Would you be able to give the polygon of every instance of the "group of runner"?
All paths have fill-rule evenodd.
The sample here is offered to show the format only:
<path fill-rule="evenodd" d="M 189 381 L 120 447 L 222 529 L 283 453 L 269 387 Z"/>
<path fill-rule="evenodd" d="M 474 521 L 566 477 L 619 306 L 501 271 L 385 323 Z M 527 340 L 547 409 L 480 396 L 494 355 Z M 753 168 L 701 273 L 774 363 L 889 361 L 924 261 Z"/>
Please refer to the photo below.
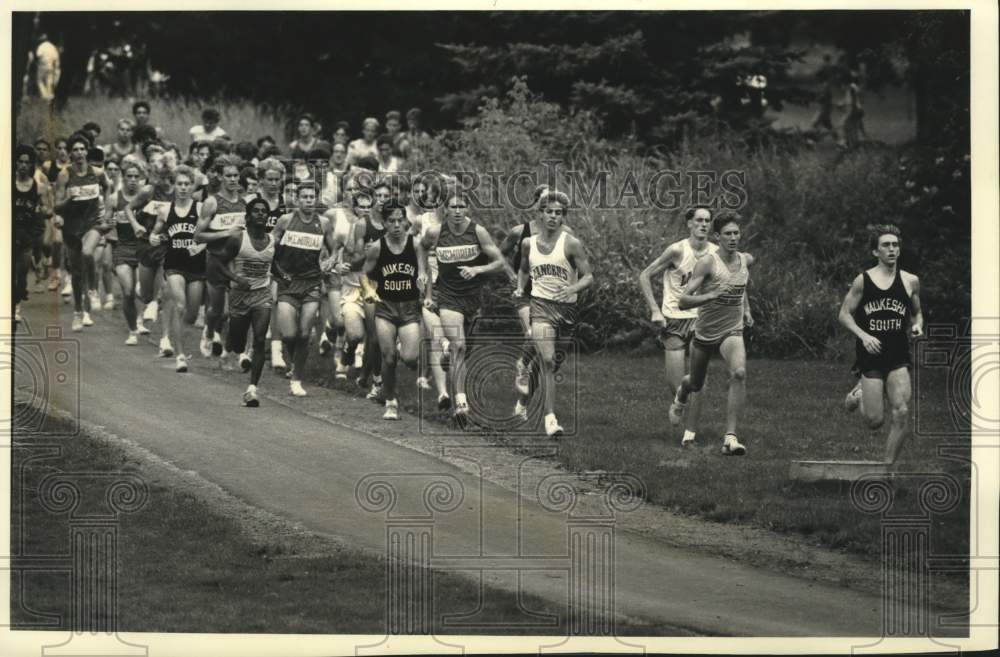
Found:
<path fill-rule="evenodd" d="M 531 395 L 542 395 L 545 434 L 556 437 L 564 433 L 555 415 L 556 340 L 574 330 L 578 295 L 594 282 L 585 246 L 565 222 L 572 203 L 565 193 L 542 185 L 535 190 L 534 209 L 496 245 L 487 228 L 470 217 L 470 202 L 453 177 L 430 171 L 412 179 L 402 171 L 406 156 L 423 135 L 417 110 L 407 114 L 408 132 L 401 133 L 399 112 L 387 115 L 393 133 L 378 135 L 379 121 L 366 118 L 361 139 L 349 141 L 346 124 L 337 124 L 333 147 L 320 139 L 318 122 L 304 114 L 286 161 L 271 138 L 231 145 L 214 109 L 203 112 L 185 159 L 149 122 L 150 106 L 140 101 L 133 109 L 134 120 L 120 120 L 116 142 L 97 149 L 95 123 L 57 142 L 53 159 L 44 140 L 16 148 L 14 197 L 15 304 L 27 298 L 27 275 L 34 268 L 37 292 L 45 291 L 48 266 L 55 272 L 47 288 L 57 290 L 63 250 L 74 309 L 73 332 L 94 324 L 91 311 L 114 308 L 110 270 L 117 280 L 130 347 L 157 317 L 161 324 L 160 355 L 174 358 L 177 372 L 188 371 L 184 325 L 202 327 L 199 349 L 204 358 L 218 358 L 223 368 L 250 372 L 242 404 L 255 408 L 267 354 L 275 371 L 285 373 L 293 396 L 307 396 L 303 381 L 311 334 L 318 329 L 320 353 L 335 351 L 335 377 L 344 380 L 353 366 L 370 399 L 384 403 L 384 419 L 398 419 L 396 364 L 418 368 L 417 387 L 437 392 L 438 405 L 464 427 L 470 412 L 466 391 L 467 329 L 482 306 L 481 287 L 491 273 L 509 277 L 525 342 L 516 366 L 514 416 L 526 422 Z M 718 352 L 729 373 L 723 454 L 746 454 L 737 432 L 746 398 L 745 328 L 753 324 L 746 292 L 755 258 L 740 251 L 740 215 L 693 206 L 686 213 L 689 236 L 668 246 L 638 277 L 664 349 L 671 425 L 684 425 L 682 447 L 694 443 L 709 360 Z M 886 460 L 896 460 L 904 436 L 909 395 L 909 336 L 922 333 L 918 278 L 897 268 L 900 232 L 894 225 L 876 226 L 871 249 L 879 262 L 855 280 L 841 310 L 840 321 L 857 337 L 857 384 L 845 402 L 850 410 L 860 406 L 873 432 L 883 423 L 883 392 L 887 392 L 893 415 Z M 657 305 L 651 277 L 663 274 L 663 301 Z"/>

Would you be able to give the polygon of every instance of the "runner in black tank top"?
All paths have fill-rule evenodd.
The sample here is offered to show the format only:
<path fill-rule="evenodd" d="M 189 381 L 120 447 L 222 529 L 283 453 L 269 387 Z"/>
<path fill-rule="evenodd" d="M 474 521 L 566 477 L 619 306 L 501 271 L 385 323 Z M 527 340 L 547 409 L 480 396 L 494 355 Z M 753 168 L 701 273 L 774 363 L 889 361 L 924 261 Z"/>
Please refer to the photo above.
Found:
<path fill-rule="evenodd" d="M 305 182 L 298 187 L 296 200 L 298 207 L 295 211 L 282 217 L 272 232 L 276 244 L 272 272 L 278 280 L 277 291 L 277 326 L 285 347 L 293 361 L 290 389 L 294 396 L 305 396 L 306 392 L 302 386 L 301 379 L 308 350 L 309 336 L 321 301 L 323 272 L 334 264 L 330 261 L 320 262 L 320 255 L 324 245 L 331 254 L 337 251 L 331 223 L 325 216 L 317 214 L 316 205 L 319 190 L 315 183 Z"/>
<path fill-rule="evenodd" d="M 396 398 L 396 369 L 397 339 L 399 343 L 399 354 L 406 366 L 415 371 L 419 354 L 421 313 L 418 281 L 427 279 L 424 269 L 426 258 L 408 231 L 410 226 L 404 206 L 396 201 L 390 201 L 383 206 L 384 236 L 366 248 L 365 274 L 372 276 L 377 286 L 379 298 L 375 305 L 374 313 L 377 338 L 381 356 L 382 391 L 385 398 L 385 419 L 398 420 L 398 404 Z"/>
<path fill-rule="evenodd" d="M 141 242 L 136 233 L 136 220 L 128 209 L 140 192 L 144 168 L 139 164 L 129 160 L 122 165 L 123 188 L 117 193 L 117 202 L 110 210 L 118 235 L 118 242 L 115 246 L 112 255 L 112 263 L 122 291 L 122 309 L 130 332 L 125 345 L 133 346 L 138 344 L 138 335 L 149 333 L 139 318 L 135 292 L 136 270 L 138 263 L 138 249 Z"/>
<path fill-rule="evenodd" d="M 151 237 L 151 242 L 167 241 L 168 249 L 164 259 L 164 269 L 172 303 L 166 317 L 171 342 L 177 351 L 176 368 L 177 372 L 187 372 L 187 354 L 183 347 L 183 324 L 193 327 L 203 300 L 205 275 L 205 247 L 195 239 L 200 207 L 191 197 L 194 191 L 196 172 L 184 164 L 176 169 L 175 199 L 165 216 L 158 221 Z"/>
<path fill-rule="evenodd" d="M 876 226 L 870 236 L 869 244 L 878 261 L 875 266 L 856 277 L 841 307 L 838 320 L 856 337 L 856 361 L 852 371 L 861 378 L 845 399 L 845 408 L 850 412 L 860 407 L 873 437 L 885 420 L 884 398 L 888 399 L 891 410 L 891 427 L 886 441 L 885 460 L 889 464 L 896 462 L 908 430 L 909 411 L 908 406 L 912 393 L 910 374 L 911 361 L 908 341 L 910 337 L 920 337 L 923 332 L 923 319 L 919 294 L 920 284 L 918 277 L 898 268 L 901 238 L 898 227 L 887 224 Z"/>
<path fill-rule="evenodd" d="M 13 301 L 15 305 L 15 318 L 19 319 L 18 304 L 28 298 L 27 274 L 31 264 L 31 256 L 34 243 L 38 235 L 44 233 L 45 227 L 44 219 L 41 215 L 41 199 L 37 182 L 34 177 L 35 159 L 35 150 L 26 146 L 19 146 L 16 151 L 15 167 L 16 171 L 15 181 L 12 187 L 13 213 L 13 250 L 14 278 Z M 27 191 L 22 191 L 21 186 L 28 186 Z"/>

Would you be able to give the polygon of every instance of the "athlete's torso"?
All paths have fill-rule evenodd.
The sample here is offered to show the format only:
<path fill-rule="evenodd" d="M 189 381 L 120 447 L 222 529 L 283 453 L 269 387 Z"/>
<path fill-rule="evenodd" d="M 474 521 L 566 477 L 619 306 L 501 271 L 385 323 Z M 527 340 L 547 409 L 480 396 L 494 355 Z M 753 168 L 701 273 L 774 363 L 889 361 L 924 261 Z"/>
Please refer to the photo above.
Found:
<path fill-rule="evenodd" d="M 673 267 L 663 272 L 663 300 L 661 310 L 664 317 L 682 319 L 698 317 L 698 308 L 682 310 L 678 306 L 679 299 L 692 274 L 696 264 L 702 257 L 718 252 L 718 246 L 707 242 L 703 251 L 695 251 L 691 245 L 689 239 L 685 238 L 671 245 L 679 247 L 682 251 L 681 260 Z"/>
<path fill-rule="evenodd" d="M 403 250 L 398 254 L 392 252 L 384 235 L 379 241 L 379 254 L 376 265 L 375 280 L 378 287 L 378 294 L 382 300 L 395 302 L 404 301 L 412 301 L 419 298 L 419 291 L 417 287 L 417 276 L 418 272 L 416 252 L 412 235 L 406 235 Z"/>

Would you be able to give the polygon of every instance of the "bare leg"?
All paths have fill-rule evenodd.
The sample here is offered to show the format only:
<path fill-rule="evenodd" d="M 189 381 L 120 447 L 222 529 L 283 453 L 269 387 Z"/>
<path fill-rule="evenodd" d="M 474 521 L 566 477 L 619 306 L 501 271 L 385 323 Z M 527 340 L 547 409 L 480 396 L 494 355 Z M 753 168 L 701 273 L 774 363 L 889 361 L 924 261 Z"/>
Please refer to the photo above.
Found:
<path fill-rule="evenodd" d="M 895 463 L 899 455 L 908 432 L 909 411 L 908 406 L 912 396 L 910 376 L 907 368 L 903 367 L 894 370 L 887 375 L 886 386 L 891 413 L 891 428 L 887 439 L 885 460 L 889 463 Z"/>
<path fill-rule="evenodd" d="M 745 407 L 746 395 L 746 360 L 745 347 L 742 336 L 730 336 L 724 340 L 720 347 L 720 353 L 729 370 L 729 385 L 726 420 L 726 434 L 736 434 L 737 426 Z"/>

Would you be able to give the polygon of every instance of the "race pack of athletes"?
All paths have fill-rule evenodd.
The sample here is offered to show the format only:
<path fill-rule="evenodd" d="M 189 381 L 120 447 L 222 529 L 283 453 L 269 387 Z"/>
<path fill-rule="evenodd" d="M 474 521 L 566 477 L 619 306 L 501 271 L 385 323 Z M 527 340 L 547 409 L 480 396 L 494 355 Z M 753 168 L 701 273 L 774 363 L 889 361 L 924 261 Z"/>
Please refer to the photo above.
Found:
<path fill-rule="evenodd" d="M 14 296 L 16 317 L 34 282 L 34 293 L 73 303 L 71 331 L 122 331 L 127 348 L 152 341 L 181 374 L 189 371 L 195 334 L 200 357 L 228 370 L 242 369 L 250 379 L 240 401 L 250 409 L 261 406 L 260 386 L 271 389 L 284 378 L 291 396 L 306 397 L 305 377 L 310 360 L 322 358 L 336 381 L 353 377 L 383 409 L 384 420 L 399 419 L 399 364 L 416 371 L 416 387 L 436 396 L 436 407 L 464 428 L 472 421 L 468 385 L 470 325 L 479 316 L 494 315 L 483 286 L 505 280 L 523 338 L 511 382 L 517 401 L 508 413 L 514 422 L 528 422 L 532 400 L 544 409 L 541 433 L 554 438 L 564 433 L 557 416 L 558 342 L 574 335 L 581 298 L 597 276 L 573 220 L 574 202 L 565 192 L 543 185 L 536 187 L 532 205 L 497 243 L 457 180 L 443 172 L 406 173 L 406 161 L 428 140 L 418 109 L 363 120 L 359 138 L 351 139 L 351 126 L 341 120 L 327 133 L 312 115 L 298 117 L 295 139 L 283 149 L 271 135 L 234 141 L 222 126 L 218 111 L 206 109 L 184 145 L 167 141 L 153 122 L 150 104 L 140 101 L 115 126 L 114 140 L 102 144 L 100 127 L 92 121 L 70 136 L 16 147 L 13 198 Z M 708 410 L 725 419 L 722 454 L 744 456 L 750 448 L 739 432 L 749 383 L 744 330 L 753 325 L 748 293 L 756 260 L 741 249 L 742 221 L 738 213 L 697 206 L 684 211 L 688 236 L 669 244 L 636 278 L 665 354 L 664 422 L 679 427 L 681 447 L 695 444 L 701 416 Z M 870 250 L 876 264 L 855 277 L 838 316 L 856 340 L 855 385 L 844 402 L 848 411 L 858 410 L 873 433 L 890 417 L 885 460 L 896 461 L 908 430 L 912 338 L 923 334 L 919 278 L 898 268 L 902 239 L 898 226 L 887 224 L 872 228 Z M 702 400 L 710 359 L 720 356 L 727 372 L 725 408 L 705 409 Z"/>

